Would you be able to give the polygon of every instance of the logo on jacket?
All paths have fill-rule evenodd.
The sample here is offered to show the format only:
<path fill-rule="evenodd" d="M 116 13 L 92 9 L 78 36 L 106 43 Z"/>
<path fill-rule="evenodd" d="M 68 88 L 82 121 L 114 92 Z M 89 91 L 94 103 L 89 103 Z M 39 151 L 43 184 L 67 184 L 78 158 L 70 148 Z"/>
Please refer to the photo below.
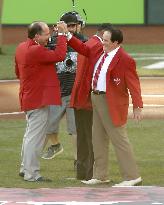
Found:
<path fill-rule="evenodd" d="M 121 79 L 119 78 L 114 78 L 113 80 L 116 85 L 119 85 L 121 81 Z"/>

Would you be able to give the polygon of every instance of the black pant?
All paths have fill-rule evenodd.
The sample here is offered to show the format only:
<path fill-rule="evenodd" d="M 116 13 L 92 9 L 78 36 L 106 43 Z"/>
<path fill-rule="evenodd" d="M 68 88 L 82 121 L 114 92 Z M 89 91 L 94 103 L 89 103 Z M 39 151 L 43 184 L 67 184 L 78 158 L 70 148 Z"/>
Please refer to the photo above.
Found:
<path fill-rule="evenodd" d="M 92 121 L 93 116 L 93 112 L 88 110 L 81 109 L 79 110 L 75 109 L 75 119 L 77 131 L 77 179 L 83 180 L 81 179 L 87 180 L 91 179 L 93 175 L 93 167 L 94 159 L 92 141 L 92 127 L 93 119 Z"/>

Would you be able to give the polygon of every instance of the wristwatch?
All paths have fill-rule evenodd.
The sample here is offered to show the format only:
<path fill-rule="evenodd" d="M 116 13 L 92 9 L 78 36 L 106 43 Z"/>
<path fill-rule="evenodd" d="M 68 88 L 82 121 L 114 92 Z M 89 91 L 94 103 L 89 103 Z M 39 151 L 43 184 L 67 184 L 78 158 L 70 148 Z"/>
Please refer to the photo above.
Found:
<path fill-rule="evenodd" d="M 68 41 L 72 38 L 72 34 L 70 32 L 66 33 L 62 33 L 60 32 L 59 31 L 58 36 L 64 35 L 62 36 L 66 36 L 66 37 Z"/>
<path fill-rule="evenodd" d="M 62 36 L 66 36 L 66 33 L 63 33 L 59 32 L 58 35 L 59 36 L 64 35 Z"/>

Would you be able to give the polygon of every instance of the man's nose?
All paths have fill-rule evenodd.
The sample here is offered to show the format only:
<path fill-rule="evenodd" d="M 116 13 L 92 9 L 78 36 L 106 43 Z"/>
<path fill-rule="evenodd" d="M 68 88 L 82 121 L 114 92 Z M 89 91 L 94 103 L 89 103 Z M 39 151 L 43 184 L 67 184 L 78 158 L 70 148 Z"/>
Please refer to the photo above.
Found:
<path fill-rule="evenodd" d="M 70 26 L 69 30 L 72 31 L 75 29 L 71 27 Z"/>

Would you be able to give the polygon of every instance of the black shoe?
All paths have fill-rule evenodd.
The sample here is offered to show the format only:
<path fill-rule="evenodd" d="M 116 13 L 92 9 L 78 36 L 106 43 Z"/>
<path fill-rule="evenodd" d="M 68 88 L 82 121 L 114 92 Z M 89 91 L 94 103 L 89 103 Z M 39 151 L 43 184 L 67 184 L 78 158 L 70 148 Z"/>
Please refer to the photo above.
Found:
<path fill-rule="evenodd" d="M 19 172 L 19 176 L 22 177 L 24 177 L 24 172 Z"/>
<path fill-rule="evenodd" d="M 35 181 L 38 182 L 52 182 L 52 180 L 44 177 L 40 177 Z"/>

